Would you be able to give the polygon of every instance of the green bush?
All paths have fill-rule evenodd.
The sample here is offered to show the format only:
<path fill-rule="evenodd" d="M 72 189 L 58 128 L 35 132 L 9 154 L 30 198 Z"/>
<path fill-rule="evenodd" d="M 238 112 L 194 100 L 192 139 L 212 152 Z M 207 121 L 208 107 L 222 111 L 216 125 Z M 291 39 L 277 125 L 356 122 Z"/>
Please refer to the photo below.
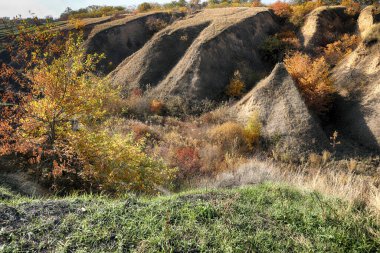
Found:
<path fill-rule="evenodd" d="M 248 146 L 252 150 L 254 146 L 258 144 L 261 134 L 262 125 L 261 124 L 259 114 L 260 113 L 254 112 L 249 119 L 244 129 L 244 136 Z"/>
<path fill-rule="evenodd" d="M 274 36 L 269 36 L 262 44 L 259 49 L 260 54 L 263 60 L 272 64 L 274 64 L 280 61 L 283 55 L 284 49 L 285 51 L 285 46 L 283 42 L 279 39 L 277 35 L 272 35 Z"/>

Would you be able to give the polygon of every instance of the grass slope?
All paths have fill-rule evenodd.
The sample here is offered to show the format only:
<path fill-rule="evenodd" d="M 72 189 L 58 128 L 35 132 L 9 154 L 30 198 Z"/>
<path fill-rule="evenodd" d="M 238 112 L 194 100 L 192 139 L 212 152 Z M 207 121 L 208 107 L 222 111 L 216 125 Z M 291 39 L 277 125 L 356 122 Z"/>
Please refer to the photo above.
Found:
<path fill-rule="evenodd" d="M 166 197 L 159 197 L 150 199 L 127 196 L 123 198 L 113 199 L 102 196 L 77 196 L 49 199 L 31 199 L 15 195 L 4 189 L 0 191 L 0 252 L 7 252 L 169 252 L 376 252 L 380 249 L 379 224 L 359 207 L 354 208 L 339 200 L 327 198 L 315 193 L 303 193 L 285 186 L 264 184 L 256 186 L 230 190 L 194 191 Z"/>

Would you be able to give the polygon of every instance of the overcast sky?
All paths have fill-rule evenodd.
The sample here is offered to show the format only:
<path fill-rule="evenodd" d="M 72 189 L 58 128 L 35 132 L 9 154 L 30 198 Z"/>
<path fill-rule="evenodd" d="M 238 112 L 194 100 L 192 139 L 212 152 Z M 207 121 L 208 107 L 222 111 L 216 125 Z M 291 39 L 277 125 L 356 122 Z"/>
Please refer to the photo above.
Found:
<path fill-rule="evenodd" d="M 131 6 L 135 6 L 143 2 L 156 2 L 160 3 L 171 2 L 171 0 L 105 0 L 0 0 L 0 17 L 14 17 L 17 15 L 22 15 L 22 17 L 26 17 L 30 16 L 29 11 L 40 17 L 44 17 L 50 15 L 54 17 L 58 17 L 68 6 L 74 10 L 92 5 L 101 5 L 122 6 L 127 7 Z M 270 0 L 264 0 L 263 2 L 272 1 Z"/>

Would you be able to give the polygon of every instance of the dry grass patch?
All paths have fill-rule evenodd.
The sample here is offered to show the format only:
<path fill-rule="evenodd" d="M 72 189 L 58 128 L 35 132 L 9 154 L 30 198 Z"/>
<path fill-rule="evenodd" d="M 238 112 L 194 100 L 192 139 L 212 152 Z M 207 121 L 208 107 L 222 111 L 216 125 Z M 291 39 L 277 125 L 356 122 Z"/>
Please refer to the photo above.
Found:
<path fill-rule="evenodd" d="M 348 171 L 345 167 L 345 161 L 330 162 L 322 166 L 322 157 L 318 157 L 317 165 L 311 162 L 304 165 L 296 165 L 276 163 L 270 160 L 253 159 L 246 163 L 240 166 L 235 170 L 222 173 L 211 179 L 206 179 L 199 183 L 199 187 L 232 187 L 269 182 L 284 183 L 308 191 L 316 191 L 325 195 L 343 199 L 348 202 L 352 206 L 363 206 L 370 210 L 372 213 L 380 218 L 380 185 L 377 177 L 363 174 L 359 174 L 355 171 Z"/>
<path fill-rule="evenodd" d="M 230 121 L 219 125 L 218 125 L 214 127 L 209 130 L 209 137 L 213 143 L 219 144 L 224 150 L 232 151 L 236 150 L 240 150 L 245 147 L 245 142 L 244 129 L 240 124 L 235 122 Z"/>

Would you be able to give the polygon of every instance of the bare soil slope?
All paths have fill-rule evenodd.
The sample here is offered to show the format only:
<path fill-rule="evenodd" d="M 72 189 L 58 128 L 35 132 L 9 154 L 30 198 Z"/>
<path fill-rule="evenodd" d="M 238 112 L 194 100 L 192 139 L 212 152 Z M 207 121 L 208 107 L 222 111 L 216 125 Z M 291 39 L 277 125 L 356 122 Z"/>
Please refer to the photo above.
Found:
<path fill-rule="evenodd" d="M 282 63 L 277 65 L 269 76 L 258 84 L 243 98 L 232 108 L 232 112 L 241 122 L 246 122 L 254 112 L 259 113 L 263 126 L 263 134 L 267 139 L 276 141 L 277 148 L 283 152 L 289 152 L 295 155 L 306 153 L 309 151 L 320 151 L 324 149 L 328 149 L 328 140 L 317 119 L 308 109 L 303 99 L 294 82 Z"/>
<path fill-rule="evenodd" d="M 119 63 L 142 47 L 157 31 L 181 16 L 182 14 L 175 13 L 171 14 L 167 12 L 156 12 L 145 14 L 129 15 L 121 19 L 102 24 L 95 27 L 90 34 L 85 44 L 86 49 L 88 53 L 105 53 L 106 59 L 100 63 L 103 71 L 108 72 L 116 67 Z"/>
<path fill-rule="evenodd" d="M 335 80 L 342 100 L 337 103 L 336 121 L 341 128 L 344 134 L 353 138 L 359 143 L 372 149 L 380 151 L 380 23 L 371 27 L 366 33 L 363 41 L 355 51 L 339 63 L 333 71 L 333 77 Z"/>
<path fill-rule="evenodd" d="M 332 42 L 336 39 L 338 35 L 349 32 L 354 32 L 355 28 L 356 21 L 353 17 L 348 15 L 345 11 L 347 7 L 339 6 L 323 6 L 314 10 L 309 14 L 307 15 L 305 23 L 301 30 L 301 39 L 305 48 L 310 49 L 319 46 L 324 46 Z"/>
<path fill-rule="evenodd" d="M 184 20 L 180 20 L 157 34 L 139 51 L 124 61 L 111 75 L 114 82 L 128 88 L 137 87 L 145 88 L 149 85 L 154 87 L 152 94 L 163 98 L 169 95 L 177 95 L 192 101 L 206 99 L 218 99 L 223 95 L 226 87 L 235 70 L 244 68 L 253 70 L 254 74 L 261 75 L 269 67 L 261 61 L 258 49 L 264 39 L 278 28 L 274 15 L 267 8 L 224 8 L 222 9 L 207 9 Z"/>
<path fill-rule="evenodd" d="M 380 22 L 380 7 L 370 6 L 368 6 L 362 10 L 359 16 L 358 21 L 358 28 L 361 35 L 364 36 L 366 31 L 374 24 Z"/>

